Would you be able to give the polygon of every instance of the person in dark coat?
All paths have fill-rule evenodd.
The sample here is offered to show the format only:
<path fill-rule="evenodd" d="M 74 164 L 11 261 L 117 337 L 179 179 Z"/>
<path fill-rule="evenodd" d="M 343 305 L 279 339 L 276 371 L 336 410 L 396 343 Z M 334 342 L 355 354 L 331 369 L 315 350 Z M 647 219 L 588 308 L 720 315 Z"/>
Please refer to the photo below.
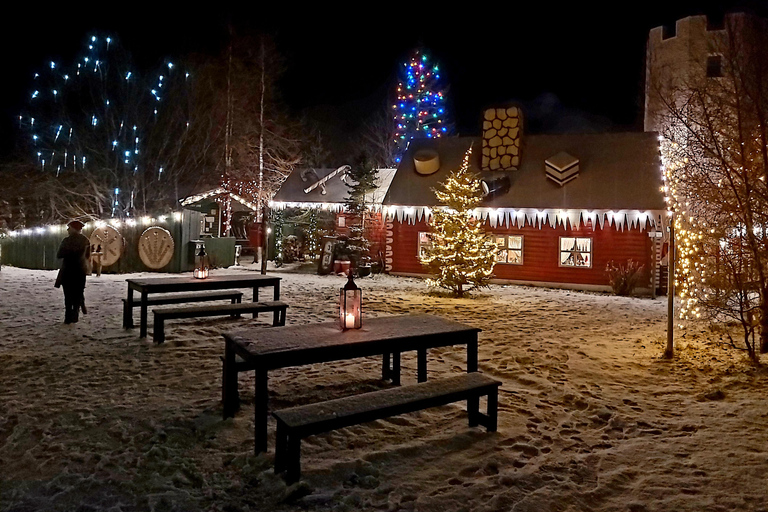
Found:
<path fill-rule="evenodd" d="M 58 250 L 57 258 L 63 259 L 56 285 L 60 284 L 63 289 L 65 302 L 65 324 L 78 322 L 80 309 L 84 304 L 84 291 L 88 269 L 88 263 L 90 259 L 90 240 L 81 233 L 84 224 L 76 219 L 67 224 L 68 237 L 64 238 Z"/>

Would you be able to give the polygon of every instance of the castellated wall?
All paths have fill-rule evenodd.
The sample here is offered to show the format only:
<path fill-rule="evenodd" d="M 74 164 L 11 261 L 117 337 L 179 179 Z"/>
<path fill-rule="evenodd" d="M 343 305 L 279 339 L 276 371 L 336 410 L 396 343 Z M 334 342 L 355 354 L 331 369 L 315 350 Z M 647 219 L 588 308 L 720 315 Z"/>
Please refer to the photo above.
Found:
<path fill-rule="evenodd" d="M 725 38 L 725 29 L 708 30 L 707 16 L 692 16 L 677 21 L 675 35 L 665 38 L 663 27 L 657 27 L 650 30 L 647 46 L 646 65 L 644 131 L 660 131 L 661 125 L 657 116 L 665 110 L 661 100 L 662 95 L 669 98 L 669 91 L 702 80 L 706 77 L 707 61 L 708 57 L 720 54 Z M 733 16 L 742 15 L 727 15 L 726 21 Z"/>

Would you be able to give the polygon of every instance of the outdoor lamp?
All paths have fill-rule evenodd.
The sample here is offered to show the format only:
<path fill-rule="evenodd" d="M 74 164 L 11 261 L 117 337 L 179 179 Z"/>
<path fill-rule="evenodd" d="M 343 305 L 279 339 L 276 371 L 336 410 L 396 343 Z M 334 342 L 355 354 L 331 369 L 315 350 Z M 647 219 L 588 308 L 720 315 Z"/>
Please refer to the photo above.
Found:
<path fill-rule="evenodd" d="M 195 258 L 195 269 L 193 273 L 194 277 L 198 279 L 206 279 L 209 275 L 209 262 L 208 255 L 206 254 L 204 245 L 200 245 L 200 250 L 197 254 Z"/>
<path fill-rule="evenodd" d="M 362 325 L 362 291 L 353 281 L 352 271 L 348 272 L 348 280 L 344 287 L 340 288 L 340 302 L 339 319 L 342 330 L 353 329 L 359 329 Z"/>

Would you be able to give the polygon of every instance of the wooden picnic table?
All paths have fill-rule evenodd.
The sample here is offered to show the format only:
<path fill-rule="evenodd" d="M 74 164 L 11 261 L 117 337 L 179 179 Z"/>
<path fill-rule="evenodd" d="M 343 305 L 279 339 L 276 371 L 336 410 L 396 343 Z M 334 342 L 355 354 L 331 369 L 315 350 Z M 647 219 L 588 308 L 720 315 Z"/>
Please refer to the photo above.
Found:
<path fill-rule="evenodd" d="M 232 416 L 239 408 L 239 401 L 237 376 L 239 370 L 255 370 L 255 453 L 267 451 L 268 383 L 268 372 L 274 369 L 378 355 L 383 355 L 382 378 L 389 378 L 396 384 L 400 384 L 400 353 L 408 351 L 417 351 L 417 381 L 427 381 L 427 349 L 456 345 L 467 345 L 467 372 L 476 372 L 478 368 L 478 334 L 482 330 L 437 316 L 419 314 L 382 317 L 366 319 L 361 329 L 341 330 L 336 322 L 331 322 L 260 329 L 244 329 L 223 334 L 225 345 L 222 391 L 223 415 L 225 419 Z M 242 358 L 242 362 L 236 361 L 236 356 Z"/>
<path fill-rule="evenodd" d="M 147 337 L 147 299 L 150 294 L 180 292 L 218 290 L 232 288 L 253 288 L 253 302 L 259 302 L 259 287 L 274 287 L 274 300 L 280 299 L 280 277 L 251 273 L 244 274 L 230 275 L 211 275 L 205 279 L 197 279 L 191 276 L 127 279 L 128 286 L 126 304 L 128 314 L 132 314 L 134 299 L 134 290 L 140 294 L 140 337 Z"/>

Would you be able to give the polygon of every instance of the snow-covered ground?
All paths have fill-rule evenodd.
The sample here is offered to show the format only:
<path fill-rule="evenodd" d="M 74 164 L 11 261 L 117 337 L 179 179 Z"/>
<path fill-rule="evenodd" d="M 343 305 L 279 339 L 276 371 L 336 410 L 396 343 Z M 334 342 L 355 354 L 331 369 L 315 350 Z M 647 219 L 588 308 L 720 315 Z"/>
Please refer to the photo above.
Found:
<path fill-rule="evenodd" d="M 768 374 L 745 363 L 741 355 L 704 343 L 709 333 L 703 328 L 679 333 L 677 358 L 671 362 L 659 359 L 666 339 L 666 299 L 628 298 L 560 290 L 496 285 L 468 300 L 429 295 L 421 280 L 380 275 L 360 280 L 368 316 L 430 312 L 480 327 L 480 370 L 502 381 L 498 433 L 468 427 L 461 403 L 313 436 L 302 443 L 302 482 L 288 487 L 272 471 L 272 454 L 253 456 L 253 374 L 240 374 L 242 409 L 233 420 L 220 419 L 222 332 L 254 322 L 249 319 L 221 318 L 168 322 L 166 344 L 159 346 L 120 325 L 126 275 L 90 276 L 85 293 L 89 311 L 77 325 L 63 325 L 63 292 L 53 287 L 55 272 L 3 267 L 0 273 L 0 511 L 279 510 L 552 511 L 698 511 L 768 510 Z M 379 359 L 371 358 L 278 370 L 270 374 L 270 406 L 279 408 L 382 388 Z M 296 273 L 282 268 L 282 298 L 289 303 L 288 324 L 334 320 L 341 277 Z M 464 371 L 465 351 L 454 346 L 430 352 L 430 377 Z M 415 383 L 415 354 L 403 355 L 403 384 Z M 248 266 L 215 272 L 255 272 Z M 274 423 L 269 424 L 270 448 L 274 446 Z M 263 314 L 260 328 L 270 329 Z"/>

